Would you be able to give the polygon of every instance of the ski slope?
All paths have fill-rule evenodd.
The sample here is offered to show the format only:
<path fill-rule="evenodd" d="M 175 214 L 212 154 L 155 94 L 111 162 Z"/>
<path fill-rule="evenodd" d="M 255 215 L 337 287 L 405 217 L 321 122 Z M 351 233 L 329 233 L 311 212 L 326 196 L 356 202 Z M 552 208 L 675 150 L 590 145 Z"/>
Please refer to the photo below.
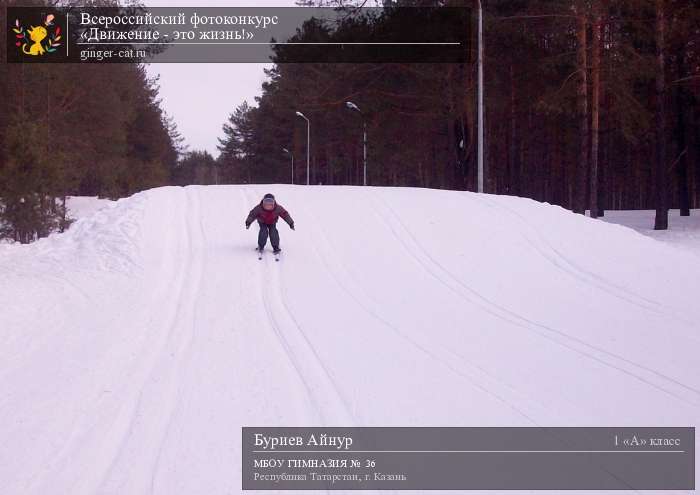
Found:
<path fill-rule="evenodd" d="M 7 246 L 0 250 L 0 491 L 4 494 L 227 494 L 241 491 L 240 426 L 695 426 L 700 418 L 700 266 L 695 255 L 624 228 L 572 214 L 560 208 L 519 198 L 408 188 L 272 186 L 202 186 L 158 188 L 110 204 L 77 222 L 69 231 L 26 246 Z M 266 192 L 273 192 L 296 220 L 296 232 L 280 222 L 283 256 L 278 264 L 269 254 L 260 262 L 253 253 L 258 229 L 244 230 L 244 217 Z"/>

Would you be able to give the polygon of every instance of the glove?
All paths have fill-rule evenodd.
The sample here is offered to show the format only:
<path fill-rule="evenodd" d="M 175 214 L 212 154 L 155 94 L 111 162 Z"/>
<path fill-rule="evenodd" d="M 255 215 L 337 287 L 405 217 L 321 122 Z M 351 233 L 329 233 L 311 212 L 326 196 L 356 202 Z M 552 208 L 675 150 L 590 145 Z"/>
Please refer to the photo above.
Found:
<path fill-rule="evenodd" d="M 248 228 L 249 230 L 250 225 L 251 224 L 247 223 L 245 225 L 247 230 Z"/>
<path fill-rule="evenodd" d="M 291 230 L 295 230 L 295 228 L 294 223 L 291 223 L 290 226 Z"/>

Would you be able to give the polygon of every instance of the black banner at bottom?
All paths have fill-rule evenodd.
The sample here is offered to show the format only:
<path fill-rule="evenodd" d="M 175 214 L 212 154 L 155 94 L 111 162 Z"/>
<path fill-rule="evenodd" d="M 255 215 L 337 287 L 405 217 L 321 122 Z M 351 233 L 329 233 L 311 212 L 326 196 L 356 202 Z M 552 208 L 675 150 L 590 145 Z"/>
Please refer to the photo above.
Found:
<path fill-rule="evenodd" d="M 398 427 L 312 428 L 264 428 L 244 427 L 242 433 L 242 489 L 247 490 L 493 490 L 694 490 L 694 466 L 695 428 L 636 428 L 632 427 L 576 428 L 534 428 L 516 427 L 494 428 L 435 427 L 421 428 Z"/>

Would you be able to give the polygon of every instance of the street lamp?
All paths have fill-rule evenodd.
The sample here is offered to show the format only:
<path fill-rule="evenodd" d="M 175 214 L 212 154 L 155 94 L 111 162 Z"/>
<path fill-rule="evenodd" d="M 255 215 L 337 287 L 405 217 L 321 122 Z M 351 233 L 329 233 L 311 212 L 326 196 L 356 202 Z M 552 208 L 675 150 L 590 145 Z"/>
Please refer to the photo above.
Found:
<path fill-rule="evenodd" d="M 307 125 L 307 185 L 311 184 L 310 183 L 310 122 L 308 118 L 302 113 L 296 110 L 296 115 L 302 118 L 306 121 Z"/>
<path fill-rule="evenodd" d="M 477 183 L 478 192 L 484 193 L 484 86 L 484 76 L 483 69 L 484 59 L 483 18 L 482 0 L 478 0 L 478 128 L 477 137 L 478 143 L 477 147 L 478 157 L 478 172 Z"/>
<path fill-rule="evenodd" d="M 364 164 L 363 169 L 363 185 L 366 186 L 367 184 L 367 141 L 366 122 L 365 117 L 363 113 L 355 103 L 347 101 L 345 106 L 350 110 L 358 112 L 362 118 L 363 128 L 363 160 Z"/>
<path fill-rule="evenodd" d="M 294 184 L 294 155 L 288 149 L 284 148 L 282 148 L 282 152 L 289 154 L 291 157 L 291 184 Z"/>

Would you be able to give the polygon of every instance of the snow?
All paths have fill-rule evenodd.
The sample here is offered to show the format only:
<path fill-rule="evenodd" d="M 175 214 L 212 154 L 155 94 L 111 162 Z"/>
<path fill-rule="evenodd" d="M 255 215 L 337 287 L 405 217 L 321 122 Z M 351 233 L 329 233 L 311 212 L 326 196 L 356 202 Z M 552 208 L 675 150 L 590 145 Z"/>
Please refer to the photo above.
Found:
<path fill-rule="evenodd" d="M 68 217 L 73 220 L 78 220 L 92 215 L 113 202 L 111 200 L 88 196 L 66 196 L 66 202 Z M 14 244 L 14 241 L 9 239 L 0 239 L 0 251 L 9 244 Z"/>
<path fill-rule="evenodd" d="M 664 242 L 678 246 L 700 256 L 700 210 L 691 210 L 691 216 L 681 217 L 679 210 L 669 210 L 669 229 L 659 231 L 653 230 L 655 214 L 654 210 L 639 210 L 627 211 L 607 211 L 602 219 L 608 222 L 627 226 L 643 234 Z"/>
<path fill-rule="evenodd" d="M 74 224 L 69 231 L 26 246 L 12 245 L 0 251 L 0 439 L 0 476 L 5 494 L 197 494 L 238 493 L 241 485 L 240 426 L 695 426 L 700 418 L 700 266 L 697 254 L 624 227 L 575 215 L 560 208 L 520 198 L 409 188 L 271 186 L 201 186 L 158 188 L 107 204 Z M 269 255 L 259 262 L 254 251 L 257 228 L 244 229 L 244 217 L 265 192 L 273 192 L 295 219 L 296 232 L 280 224 L 283 254 L 279 264 Z"/>
<path fill-rule="evenodd" d="M 66 201 L 69 218 L 78 219 L 87 217 L 93 214 L 112 203 L 112 201 L 108 199 L 102 199 L 97 197 L 83 196 L 67 196 Z"/>

